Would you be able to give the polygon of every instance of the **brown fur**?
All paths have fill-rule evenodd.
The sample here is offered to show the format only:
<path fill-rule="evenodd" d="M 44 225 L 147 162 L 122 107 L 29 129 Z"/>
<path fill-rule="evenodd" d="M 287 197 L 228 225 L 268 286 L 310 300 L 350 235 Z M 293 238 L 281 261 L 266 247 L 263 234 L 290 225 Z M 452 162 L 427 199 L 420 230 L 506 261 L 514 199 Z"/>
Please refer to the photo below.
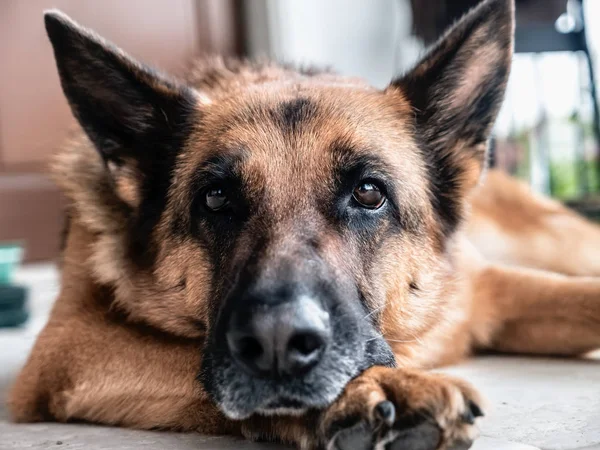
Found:
<path fill-rule="evenodd" d="M 444 231 L 439 214 L 429 199 L 428 164 L 416 149 L 414 103 L 407 86 L 419 79 L 400 81 L 383 94 L 359 81 L 324 73 L 300 72 L 268 63 L 260 65 L 216 59 L 197 64 L 187 80 L 193 90 L 195 127 L 178 156 L 164 208 L 151 234 L 153 265 L 136 264 L 130 256 L 131 225 L 143 206 L 143 174 L 135 159 L 105 164 L 88 138 L 79 133 L 56 159 L 55 177 L 71 201 L 70 226 L 63 258 L 61 292 L 50 317 L 11 393 L 10 408 L 15 421 L 80 420 L 147 429 L 171 429 L 279 440 L 307 448 L 326 445 L 348 418 L 365 419 L 357 425 L 379 427 L 382 421 L 410 424 L 416 434 L 403 436 L 397 428 L 380 439 L 432 439 L 432 448 L 443 449 L 473 440 L 480 396 L 465 382 L 422 370 L 458 361 L 478 349 L 575 356 L 600 346 L 600 281 L 578 275 L 599 276 L 600 264 L 591 249 L 600 239 L 600 229 L 551 200 L 536 197 L 516 181 L 492 170 L 479 186 L 486 146 L 454 131 L 429 137 L 431 147 L 444 146 L 444 162 L 456 165 L 457 209 L 465 218 L 454 232 Z M 340 398 L 325 411 L 312 411 L 301 417 L 252 417 L 242 422 L 227 419 L 196 380 L 202 350 L 215 313 L 209 252 L 191 237 L 173 232 L 175 224 L 189 230 L 191 218 L 180 215 L 192 202 L 189 185 L 202 161 L 236 148 L 252 148 L 244 163 L 244 185 L 271 213 L 270 252 L 294 261 L 302 247 L 301 233 L 318 228 L 318 248 L 339 277 L 353 274 L 380 331 L 392 348 L 399 368 L 372 367 L 349 383 Z M 305 213 L 313 208 L 311 192 L 333 190 L 333 168 L 352 153 L 369 156 L 374 150 L 402 185 L 398 193 L 404 231 L 388 237 L 381 229 L 369 235 L 369 244 L 378 249 L 370 262 L 350 244 L 356 239 Z M 481 84 L 492 75 L 484 60 L 507 63 L 511 51 L 502 43 L 481 47 L 490 30 L 481 27 L 472 37 L 460 58 L 474 55 L 466 81 Z M 463 80 L 446 103 L 437 100 L 438 113 L 427 126 L 439 126 L 444 108 L 455 108 L 472 94 Z M 442 45 L 416 72 L 426 72 L 458 38 L 451 32 Z M 242 235 L 233 265 L 243 262 L 253 246 L 252 235 Z M 293 106 L 301 118 L 286 127 L 272 110 Z M 157 90 L 172 99 L 180 95 L 177 85 L 150 80 Z M 397 420 L 379 416 L 377 406 L 386 401 L 396 406 Z M 151 108 L 139 117 L 155 117 Z M 507 72 L 496 76 L 503 86 Z M 168 123 L 171 111 L 162 111 Z M 384 248 L 374 245 L 386 239 Z"/>

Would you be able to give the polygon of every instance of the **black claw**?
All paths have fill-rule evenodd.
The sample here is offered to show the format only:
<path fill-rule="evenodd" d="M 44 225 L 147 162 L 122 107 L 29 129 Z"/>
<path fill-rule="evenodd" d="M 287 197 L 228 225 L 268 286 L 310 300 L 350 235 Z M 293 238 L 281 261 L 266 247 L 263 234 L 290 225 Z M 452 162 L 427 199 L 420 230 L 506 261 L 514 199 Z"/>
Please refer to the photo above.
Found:
<path fill-rule="evenodd" d="M 463 422 L 473 425 L 475 422 L 475 416 L 471 410 L 472 409 L 468 409 L 462 414 L 461 419 L 462 417 Z"/>
<path fill-rule="evenodd" d="M 485 414 L 477 404 L 470 400 L 468 402 L 468 406 L 472 414 L 475 418 L 479 417 L 483 417 Z"/>
<path fill-rule="evenodd" d="M 349 428 L 344 429 L 338 433 L 334 438 L 333 445 L 329 444 L 328 449 L 330 446 L 338 450 L 368 450 L 373 448 L 373 441 L 374 437 L 370 426 L 365 422 L 361 422 Z"/>
<path fill-rule="evenodd" d="M 376 405 L 375 410 L 375 414 L 377 418 L 378 418 L 389 427 L 390 427 L 394 424 L 395 420 L 396 413 L 394 404 L 389 401 L 383 401 Z"/>
<path fill-rule="evenodd" d="M 462 441 L 464 442 L 460 442 L 453 445 L 450 450 L 466 450 L 470 449 L 473 443 L 473 441 Z"/>
<path fill-rule="evenodd" d="M 413 428 L 398 430 L 398 434 L 395 440 L 386 447 L 391 450 L 432 450 L 438 448 L 441 437 L 441 432 L 439 427 L 434 423 L 426 421 L 421 423 Z"/>

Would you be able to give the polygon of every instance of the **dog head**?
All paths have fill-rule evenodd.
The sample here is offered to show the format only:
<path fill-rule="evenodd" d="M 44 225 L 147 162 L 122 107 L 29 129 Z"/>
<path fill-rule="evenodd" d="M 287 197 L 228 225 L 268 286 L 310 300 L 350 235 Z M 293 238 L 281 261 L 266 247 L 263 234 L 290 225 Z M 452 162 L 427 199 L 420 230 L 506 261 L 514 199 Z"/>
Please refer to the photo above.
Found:
<path fill-rule="evenodd" d="M 88 264 L 98 282 L 112 287 L 114 305 L 128 314 L 128 319 L 201 342 L 203 358 L 200 379 L 226 416 L 242 419 L 253 414 L 296 413 L 330 404 L 351 378 L 370 365 L 394 365 L 394 356 L 385 338 L 414 340 L 444 320 L 444 304 L 453 280 L 449 248 L 461 222 L 468 192 L 478 182 L 485 166 L 487 138 L 504 93 L 511 58 L 513 10 L 510 0 L 488 0 L 469 13 L 432 48 L 417 66 L 381 92 L 358 80 L 322 73 L 297 71 L 272 64 L 258 65 L 217 60 L 195 66 L 188 80 L 176 81 L 151 70 L 58 12 L 46 13 L 46 26 L 54 50 L 64 92 L 85 134 L 57 158 L 58 177 L 73 203 L 73 219 L 94 233 Z"/>

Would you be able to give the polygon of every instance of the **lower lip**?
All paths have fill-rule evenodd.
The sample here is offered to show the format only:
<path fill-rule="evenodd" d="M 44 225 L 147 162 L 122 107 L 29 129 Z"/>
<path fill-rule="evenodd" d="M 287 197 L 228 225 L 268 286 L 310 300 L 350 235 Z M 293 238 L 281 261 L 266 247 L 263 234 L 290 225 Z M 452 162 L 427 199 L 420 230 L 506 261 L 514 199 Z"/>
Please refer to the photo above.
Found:
<path fill-rule="evenodd" d="M 269 402 L 269 403 L 264 406 L 265 409 L 288 408 L 291 409 L 302 409 L 306 407 L 304 403 L 300 401 L 292 399 L 286 398 L 279 398 Z"/>
<path fill-rule="evenodd" d="M 301 415 L 305 413 L 308 407 L 303 403 L 299 401 L 291 399 L 285 398 L 281 398 L 271 401 L 262 407 L 258 411 L 259 413 L 265 415 L 279 415 L 283 414 L 290 415 Z"/>
<path fill-rule="evenodd" d="M 299 409 L 295 408 L 290 408 L 280 407 L 278 408 L 270 408 L 268 409 L 264 408 L 260 408 L 255 411 L 260 415 L 267 416 L 301 416 L 305 414 L 308 409 L 306 408 Z"/>

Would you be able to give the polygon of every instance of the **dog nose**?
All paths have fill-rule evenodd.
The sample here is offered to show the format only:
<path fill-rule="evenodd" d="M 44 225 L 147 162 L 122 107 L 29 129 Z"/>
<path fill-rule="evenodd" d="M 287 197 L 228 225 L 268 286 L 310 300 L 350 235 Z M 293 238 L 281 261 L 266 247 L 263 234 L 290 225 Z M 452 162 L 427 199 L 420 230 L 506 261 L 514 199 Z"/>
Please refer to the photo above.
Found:
<path fill-rule="evenodd" d="M 276 305 L 260 304 L 250 312 L 234 314 L 231 318 L 226 336 L 229 349 L 234 360 L 252 375 L 261 377 L 294 376 L 305 374 L 319 362 L 328 345 L 331 335 L 329 315 L 315 300 L 307 297 Z"/>

